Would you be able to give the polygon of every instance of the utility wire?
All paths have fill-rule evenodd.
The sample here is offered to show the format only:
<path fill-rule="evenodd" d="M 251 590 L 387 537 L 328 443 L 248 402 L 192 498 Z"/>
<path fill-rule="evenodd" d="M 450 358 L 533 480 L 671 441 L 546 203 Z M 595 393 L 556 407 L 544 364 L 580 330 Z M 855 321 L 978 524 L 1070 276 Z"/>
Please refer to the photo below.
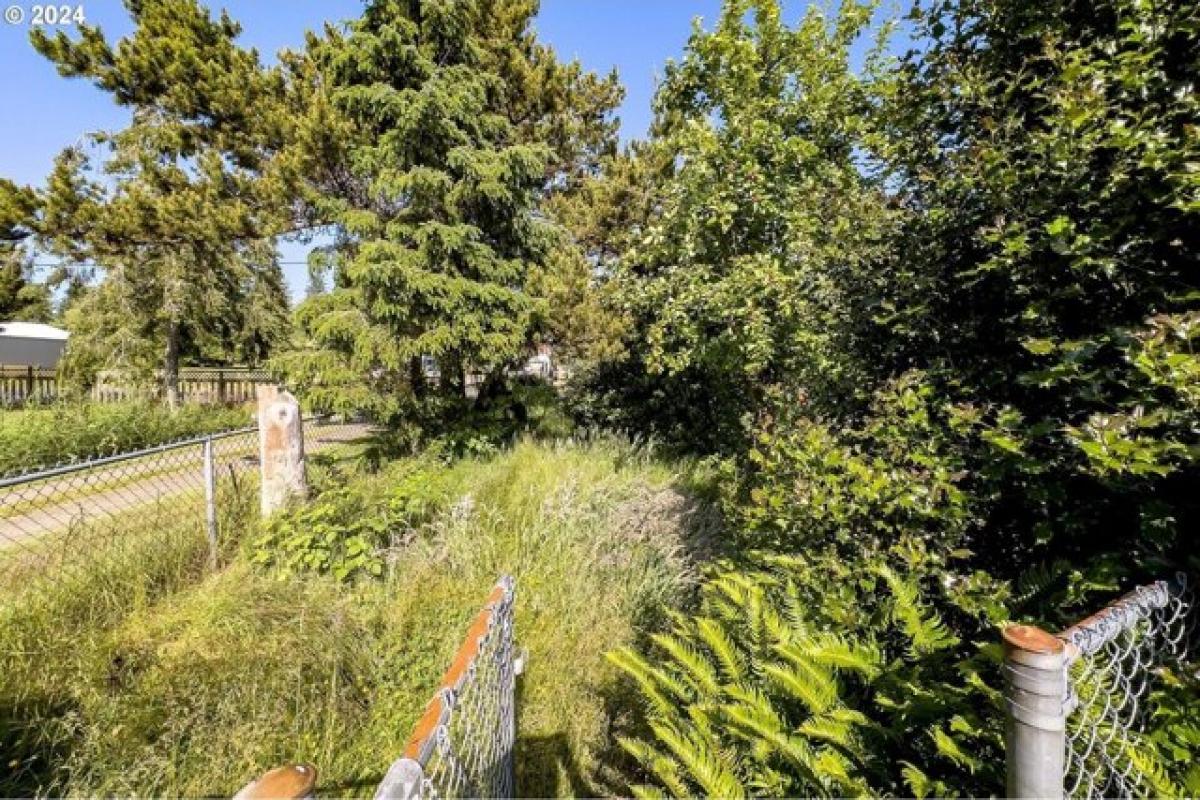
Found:
<path fill-rule="evenodd" d="M 31 266 L 37 268 L 60 267 L 98 267 L 103 268 L 104 264 L 85 262 L 27 262 Z M 295 265 L 308 265 L 309 261 L 303 261 L 290 260 L 286 261 L 277 261 L 276 263 L 282 266 Z"/>

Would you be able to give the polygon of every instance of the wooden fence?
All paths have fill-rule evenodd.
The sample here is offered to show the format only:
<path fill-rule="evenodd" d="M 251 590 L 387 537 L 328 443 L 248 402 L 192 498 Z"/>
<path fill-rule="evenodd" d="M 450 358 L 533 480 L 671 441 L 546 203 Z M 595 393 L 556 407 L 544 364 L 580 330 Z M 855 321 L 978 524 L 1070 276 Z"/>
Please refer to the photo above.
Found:
<path fill-rule="evenodd" d="M 55 370 L 31 366 L 0 366 L 0 405 L 16 405 L 28 402 L 49 402 L 58 396 L 58 380 Z"/>
<path fill-rule="evenodd" d="M 243 367 L 211 368 L 207 367 L 186 367 L 181 369 L 179 385 L 182 402 L 208 404 L 244 403 L 255 399 L 256 385 L 276 382 L 265 370 Z M 65 392 L 55 369 L 21 366 L 0 366 L 0 406 L 10 406 L 54 402 Z M 118 373 L 101 373 L 88 395 L 93 402 L 118 402 L 130 400 L 159 400 L 162 394 L 161 383 L 137 384 L 124 379 Z"/>

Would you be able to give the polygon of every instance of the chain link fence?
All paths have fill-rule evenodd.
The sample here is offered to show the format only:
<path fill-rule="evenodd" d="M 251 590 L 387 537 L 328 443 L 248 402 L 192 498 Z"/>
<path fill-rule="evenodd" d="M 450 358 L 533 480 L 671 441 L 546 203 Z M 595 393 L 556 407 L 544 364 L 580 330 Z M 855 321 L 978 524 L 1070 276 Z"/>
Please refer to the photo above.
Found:
<path fill-rule="evenodd" d="M 391 800 L 419 798 L 511 798 L 515 796 L 514 749 L 516 729 L 515 710 L 515 680 L 523 665 L 514 644 L 514 612 L 515 586 L 512 577 L 504 577 L 496 584 L 484 608 L 473 622 L 440 687 L 417 724 L 401 758 L 394 762 L 375 794 L 376 800 Z"/>
<path fill-rule="evenodd" d="M 1004 631 L 1008 716 L 1007 736 L 1008 794 L 1012 797 L 1151 797 L 1163 794 L 1161 770 L 1145 737 L 1150 719 L 1150 694 L 1162 669 L 1185 667 L 1196 656 L 1193 649 L 1196 620 L 1194 591 L 1184 574 L 1139 587 L 1089 617 L 1054 636 L 1032 626 L 1014 625 Z"/>
<path fill-rule="evenodd" d="M 153 548 L 187 544 L 199 557 L 215 564 L 221 552 L 223 528 L 247 524 L 257 507 L 259 435 L 256 427 L 248 427 L 151 447 L 127 453 L 0 479 L 0 582 L 9 587 L 22 586 L 34 579 L 66 580 L 87 572 L 104 560 L 145 558 Z M 303 423 L 306 456 L 343 446 L 367 434 L 367 425 L 311 418 Z"/>

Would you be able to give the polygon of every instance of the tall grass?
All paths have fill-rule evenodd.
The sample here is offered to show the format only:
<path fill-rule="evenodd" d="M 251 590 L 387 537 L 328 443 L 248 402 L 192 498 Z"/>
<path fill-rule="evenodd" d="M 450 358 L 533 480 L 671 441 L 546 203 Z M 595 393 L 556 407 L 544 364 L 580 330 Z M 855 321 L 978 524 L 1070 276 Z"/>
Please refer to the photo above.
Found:
<path fill-rule="evenodd" d="M 26 694 L 46 699 L 22 706 L 29 729 L 42 729 L 29 709 L 54 720 L 47 753 L 57 767 L 36 773 L 40 782 L 19 781 L 0 786 L 10 794 L 163 795 L 228 795 L 264 769 L 288 760 L 312 761 L 321 770 L 320 795 L 369 795 L 403 745 L 493 581 L 505 572 L 518 578 L 517 636 L 530 658 L 519 688 L 518 789 L 525 796 L 614 793 L 625 788 L 612 769 L 612 731 L 624 724 L 621 684 L 602 654 L 634 640 L 695 585 L 695 561 L 716 521 L 681 488 L 681 475 L 622 444 L 598 441 L 587 445 L 522 445 L 494 459 L 456 463 L 436 483 L 441 502 L 410 531 L 397 531 L 382 579 L 344 583 L 326 575 L 291 576 L 252 566 L 244 556 L 226 570 L 178 591 L 126 606 L 82 635 L 47 627 L 27 631 L 21 641 L 2 640 L 11 659 L 16 648 L 36 650 L 54 641 L 59 656 L 47 675 L 28 665 L 15 678 Z M 361 480 L 368 495 L 413 472 L 409 463 Z"/>
<path fill-rule="evenodd" d="M 0 772 L 0 796 L 27 796 L 57 793 L 71 782 L 71 755 L 76 752 L 78 732 L 88 725 L 86 696 L 94 681 L 115 667 L 95 660 L 105 650 L 108 637 L 128 621 L 208 574 L 210 551 L 200 513 L 170 513 L 158 506 L 121 513 L 94 528 L 86 550 L 56 546 L 50 553 L 62 550 L 63 559 L 49 559 L 5 552 L 3 561 L 4 591 L 0 598 L 0 750 L 6 765 Z M 219 488 L 223 502 L 218 523 L 223 535 L 223 559 L 229 559 L 239 551 L 237 537 L 253 524 L 257 514 L 251 485 L 237 486 L 224 480 Z"/>
<path fill-rule="evenodd" d="M 48 407 L 17 410 L 0 410 L 0 477 L 25 472 L 52 465 L 119 453 L 187 437 L 244 426 L 251 423 L 250 413 L 246 409 L 215 406 L 188 405 L 174 411 L 153 403 L 130 402 L 110 404 L 62 404 Z"/>

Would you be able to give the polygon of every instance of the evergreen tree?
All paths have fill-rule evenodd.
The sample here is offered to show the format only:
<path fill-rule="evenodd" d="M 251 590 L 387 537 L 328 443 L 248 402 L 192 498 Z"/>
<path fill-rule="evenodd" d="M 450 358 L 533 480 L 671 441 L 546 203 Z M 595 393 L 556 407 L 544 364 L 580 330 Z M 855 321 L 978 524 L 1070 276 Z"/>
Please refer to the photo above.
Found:
<path fill-rule="evenodd" d="M 328 290 L 327 282 L 330 274 L 333 270 L 335 261 L 335 252 L 327 248 L 316 248 L 309 253 L 307 259 L 307 269 L 308 281 L 305 294 L 306 299 L 323 294 Z"/>
<path fill-rule="evenodd" d="M 73 350 L 94 349 L 90 356 L 75 352 L 82 359 L 148 370 L 159 367 L 168 403 L 177 403 L 179 366 L 183 358 L 215 349 L 225 357 L 262 358 L 287 323 L 282 278 L 273 250 L 263 244 L 285 223 L 278 190 L 284 180 L 269 158 L 280 132 L 276 107 L 270 102 L 278 83 L 259 63 L 257 53 L 237 47 L 238 26 L 225 15 L 215 21 L 195 0 L 131 0 L 126 4 L 136 26 L 132 35 L 113 46 L 98 28 L 84 26 L 77 41 L 60 32 L 52 38 L 35 28 L 31 36 L 34 46 L 54 62 L 63 76 L 88 78 L 132 113 L 128 128 L 94 137 L 106 156 L 99 165 L 72 151 L 60 158 L 47 190 L 41 231 L 52 250 L 102 265 L 104 286 L 80 300 L 75 318 L 84 326 L 73 339 Z"/>
<path fill-rule="evenodd" d="M 382 415 L 438 411 L 444 422 L 462 402 L 468 372 L 486 376 L 482 400 L 500 390 L 506 371 L 526 355 L 548 316 L 548 305 L 533 293 L 533 279 L 551 270 L 555 252 L 571 245 L 561 229 L 536 210 L 545 193 L 567 189 L 608 147 L 614 131 L 607 115 L 619 96 L 614 79 L 599 80 L 573 64 L 563 65 L 529 31 L 537 3 L 490 0 L 371 2 L 345 33 L 330 29 L 310 40 L 305 56 L 290 59 L 293 103 L 307 184 L 303 204 L 315 222 L 334 225 L 339 233 L 338 264 L 331 292 L 310 299 L 297 311 L 306 346 L 280 360 L 283 369 L 322 406 L 370 408 Z"/>
<path fill-rule="evenodd" d="M 24 248 L 24 243 L 32 235 L 38 199 L 32 190 L 17 186 L 10 181 L 0 179 L 0 321 L 48 321 L 51 315 L 49 290 L 45 285 L 36 283 L 33 278 L 31 261 Z"/>

